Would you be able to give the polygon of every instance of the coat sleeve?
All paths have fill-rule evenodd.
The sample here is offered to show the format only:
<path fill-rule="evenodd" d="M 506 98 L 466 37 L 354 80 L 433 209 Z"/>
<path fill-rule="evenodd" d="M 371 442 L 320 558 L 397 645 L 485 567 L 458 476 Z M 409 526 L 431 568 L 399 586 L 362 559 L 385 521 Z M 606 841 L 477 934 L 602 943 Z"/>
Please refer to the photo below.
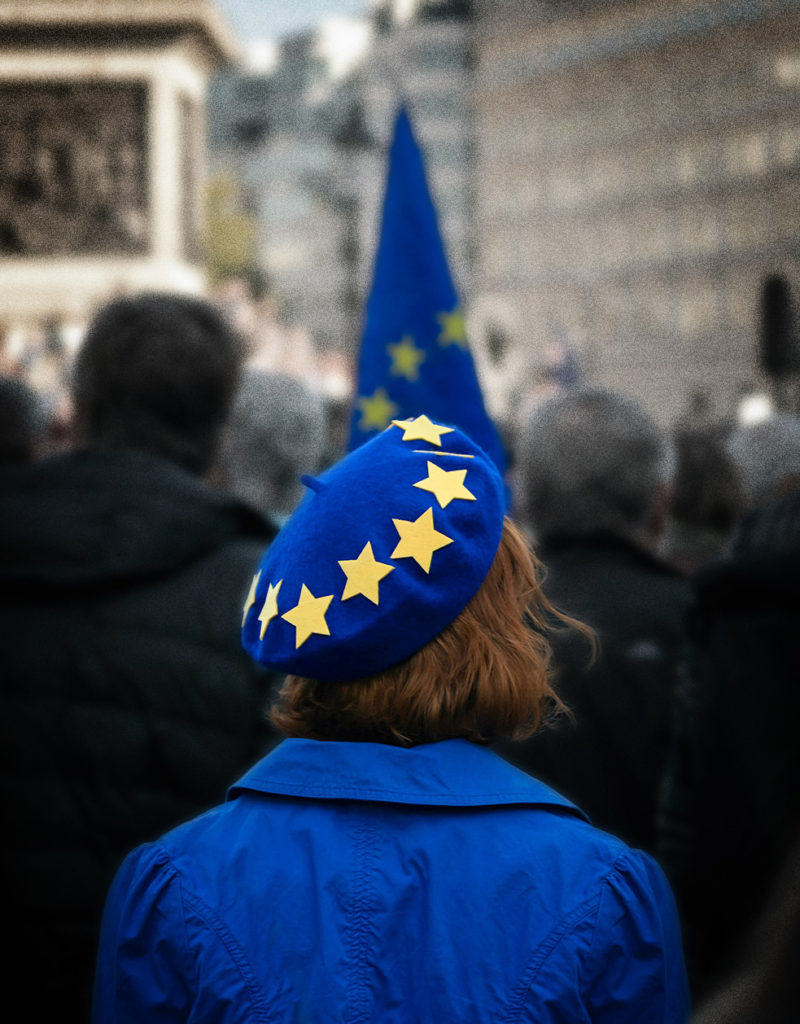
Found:
<path fill-rule="evenodd" d="M 189 952 L 185 938 L 180 883 L 165 854 L 157 846 L 147 845 L 133 852 L 122 865 L 109 891 L 103 918 L 94 989 L 93 1024 L 175 1024 L 188 1020 L 192 1000 L 185 980 L 192 977 Z"/>
<path fill-rule="evenodd" d="M 672 893 L 662 871 L 651 857 L 638 851 L 626 851 L 604 883 L 585 975 L 585 1000 L 592 1024 L 618 1024 L 623 1021 L 657 1024 L 685 1024 L 689 1017 L 690 1008 L 679 921 Z"/>

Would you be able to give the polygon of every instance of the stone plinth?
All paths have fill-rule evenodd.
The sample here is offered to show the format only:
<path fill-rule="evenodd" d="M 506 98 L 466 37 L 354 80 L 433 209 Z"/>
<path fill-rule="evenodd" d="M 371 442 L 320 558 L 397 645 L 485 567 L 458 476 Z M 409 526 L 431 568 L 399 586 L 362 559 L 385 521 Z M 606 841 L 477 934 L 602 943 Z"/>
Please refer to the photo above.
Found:
<path fill-rule="evenodd" d="M 0 0 L 0 326 L 12 327 L 45 319 L 67 322 L 83 322 L 97 304 L 116 293 L 147 288 L 200 292 L 205 288 L 201 248 L 206 86 L 213 69 L 234 56 L 233 40 L 210 0 Z"/>

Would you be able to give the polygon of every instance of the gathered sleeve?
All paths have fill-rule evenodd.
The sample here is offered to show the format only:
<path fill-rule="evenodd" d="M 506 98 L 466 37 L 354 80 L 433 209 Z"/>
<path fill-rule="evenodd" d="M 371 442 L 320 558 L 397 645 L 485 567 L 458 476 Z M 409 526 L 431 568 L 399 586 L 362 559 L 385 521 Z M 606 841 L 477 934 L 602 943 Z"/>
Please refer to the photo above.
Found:
<path fill-rule="evenodd" d="M 147 845 L 130 854 L 119 870 L 108 894 L 103 920 L 95 980 L 93 1014 L 93 1024 L 176 1024 L 188 1020 L 191 1002 L 186 980 L 192 977 L 190 956 L 185 934 L 180 882 L 166 855 L 157 845 Z"/>
<path fill-rule="evenodd" d="M 629 850 L 619 858 L 602 889 L 591 946 L 587 959 L 585 998 L 590 1020 L 595 1024 L 619 1024 L 623 1022 L 647 1022 L 651 1024 L 685 1024 L 690 1014 L 688 990 L 679 921 L 672 893 L 661 869 L 651 857 L 639 851 Z"/>

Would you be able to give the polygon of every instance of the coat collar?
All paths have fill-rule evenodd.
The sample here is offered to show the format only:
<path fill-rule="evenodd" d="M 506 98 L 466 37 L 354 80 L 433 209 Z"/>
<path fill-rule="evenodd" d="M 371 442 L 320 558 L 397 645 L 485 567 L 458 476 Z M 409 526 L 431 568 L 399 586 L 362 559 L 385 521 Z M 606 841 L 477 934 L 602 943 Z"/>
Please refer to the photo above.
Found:
<path fill-rule="evenodd" d="M 320 799 L 341 799 L 385 802 L 398 804 L 460 807 L 516 804 L 562 808 L 580 817 L 586 816 L 566 799 L 539 781 L 518 770 L 488 749 L 460 739 L 403 748 L 384 744 L 286 739 L 228 791 L 228 800 L 248 791 Z"/>

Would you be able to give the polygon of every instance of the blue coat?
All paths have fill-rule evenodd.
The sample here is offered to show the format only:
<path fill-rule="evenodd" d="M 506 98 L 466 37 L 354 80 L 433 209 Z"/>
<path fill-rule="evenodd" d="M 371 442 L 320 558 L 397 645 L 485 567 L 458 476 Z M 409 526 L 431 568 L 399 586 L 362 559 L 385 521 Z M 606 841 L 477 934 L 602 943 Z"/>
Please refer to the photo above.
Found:
<path fill-rule="evenodd" d="M 432 1022 L 536 1022 L 540 1024 L 680 1024 L 688 1018 L 688 1001 L 678 922 L 671 893 L 659 868 L 648 856 L 593 828 L 570 802 L 485 749 L 460 739 L 406 749 L 386 745 L 287 739 L 230 790 L 228 802 L 132 853 L 120 870 L 108 898 L 96 982 L 96 1024 L 199 1022 L 222 1024 L 265 1022 Z"/>

